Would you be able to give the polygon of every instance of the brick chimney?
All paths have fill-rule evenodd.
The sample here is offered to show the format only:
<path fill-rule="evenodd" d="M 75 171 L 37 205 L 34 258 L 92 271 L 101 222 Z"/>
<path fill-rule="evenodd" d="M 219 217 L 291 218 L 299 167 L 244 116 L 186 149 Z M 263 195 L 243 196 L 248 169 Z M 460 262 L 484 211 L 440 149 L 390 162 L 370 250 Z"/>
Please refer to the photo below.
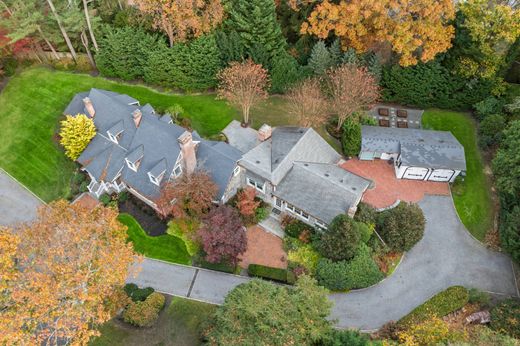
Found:
<path fill-rule="evenodd" d="M 142 113 L 139 109 L 135 109 L 132 114 L 133 120 L 135 124 L 136 128 L 139 127 L 142 117 Z"/>
<path fill-rule="evenodd" d="M 268 124 L 263 124 L 258 131 L 258 139 L 262 142 L 270 138 L 272 134 L 272 130 L 271 126 L 267 125 Z"/>
<path fill-rule="evenodd" d="M 177 139 L 180 145 L 183 158 L 184 166 L 185 171 L 188 175 L 194 172 L 197 163 L 196 154 L 196 145 L 193 140 L 191 132 L 186 131 Z"/>
<path fill-rule="evenodd" d="M 83 102 L 88 114 L 90 118 L 94 118 L 95 114 L 95 110 L 93 105 L 89 97 L 85 97 L 84 99 L 83 97 Z"/>

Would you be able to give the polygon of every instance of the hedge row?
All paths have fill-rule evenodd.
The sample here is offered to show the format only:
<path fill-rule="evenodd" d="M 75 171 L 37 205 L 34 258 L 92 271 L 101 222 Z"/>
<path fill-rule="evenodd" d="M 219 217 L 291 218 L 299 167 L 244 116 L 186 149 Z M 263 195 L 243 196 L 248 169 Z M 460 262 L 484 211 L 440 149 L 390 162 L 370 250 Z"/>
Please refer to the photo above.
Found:
<path fill-rule="evenodd" d="M 461 286 L 453 286 L 437 294 L 424 303 L 417 307 L 411 312 L 400 320 L 399 319 L 398 324 L 404 327 L 423 322 L 428 319 L 433 315 L 439 317 L 443 317 L 450 313 L 460 309 L 468 303 L 469 297 L 469 293 L 467 289 Z"/>
<path fill-rule="evenodd" d="M 235 273 L 237 267 L 230 264 L 224 263 L 212 263 L 201 260 L 199 264 L 199 266 L 206 269 L 224 272 L 229 273 Z"/>
<path fill-rule="evenodd" d="M 295 281 L 294 274 L 291 272 L 285 269 L 276 268 L 257 264 L 250 264 L 248 267 L 248 275 L 263 278 L 285 283 L 293 284 Z"/>

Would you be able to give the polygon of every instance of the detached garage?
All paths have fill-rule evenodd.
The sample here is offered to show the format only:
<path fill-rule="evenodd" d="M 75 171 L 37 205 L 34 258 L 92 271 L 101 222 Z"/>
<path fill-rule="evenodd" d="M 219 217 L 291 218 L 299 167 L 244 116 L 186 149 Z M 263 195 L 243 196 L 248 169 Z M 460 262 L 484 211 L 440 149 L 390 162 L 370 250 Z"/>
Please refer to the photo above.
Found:
<path fill-rule="evenodd" d="M 360 160 L 371 160 L 376 159 L 393 160 L 395 168 L 396 177 L 402 179 L 448 182 L 453 182 L 460 173 L 466 171 L 464 148 L 450 132 L 403 128 L 389 128 L 373 126 L 363 126 L 361 151 L 359 156 Z"/>

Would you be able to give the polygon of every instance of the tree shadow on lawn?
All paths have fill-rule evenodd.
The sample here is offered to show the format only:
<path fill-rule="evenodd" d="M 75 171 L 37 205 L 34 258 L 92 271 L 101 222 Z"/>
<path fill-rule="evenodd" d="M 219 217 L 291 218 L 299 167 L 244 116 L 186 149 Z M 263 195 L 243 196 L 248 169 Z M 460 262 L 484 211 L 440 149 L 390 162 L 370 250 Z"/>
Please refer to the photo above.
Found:
<path fill-rule="evenodd" d="M 131 215 L 134 217 L 149 236 L 158 236 L 166 234 L 168 226 L 166 221 L 161 219 L 157 216 L 155 211 L 149 206 L 135 197 L 129 193 L 129 198 L 125 202 L 119 203 L 119 213 L 126 213 Z"/>

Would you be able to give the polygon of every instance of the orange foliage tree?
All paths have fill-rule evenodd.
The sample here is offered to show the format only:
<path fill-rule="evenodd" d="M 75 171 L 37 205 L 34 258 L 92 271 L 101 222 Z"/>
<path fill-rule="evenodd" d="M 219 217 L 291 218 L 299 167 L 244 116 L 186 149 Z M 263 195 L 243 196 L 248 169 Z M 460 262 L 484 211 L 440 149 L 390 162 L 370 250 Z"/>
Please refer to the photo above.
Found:
<path fill-rule="evenodd" d="M 237 207 L 241 215 L 246 216 L 254 216 L 256 209 L 260 206 L 260 201 L 255 200 L 256 195 L 256 191 L 253 187 L 248 187 L 240 191 L 237 195 Z"/>
<path fill-rule="evenodd" d="M 185 174 L 181 177 L 167 183 L 162 186 L 160 195 L 156 202 L 160 215 L 163 217 L 173 216 L 177 218 L 186 218 L 190 217 L 199 218 L 210 209 L 219 189 L 207 172 L 199 170 L 189 174 Z"/>
<path fill-rule="evenodd" d="M 171 47 L 176 42 L 183 42 L 191 38 L 197 37 L 208 32 L 221 22 L 224 16 L 224 10 L 220 0 L 195 0 L 191 1 L 181 0 L 134 0 L 141 11 L 150 15 L 153 20 L 154 27 L 160 29 L 168 36 Z"/>
<path fill-rule="evenodd" d="M 306 127 L 315 126 L 317 127 L 323 124 L 326 120 L 328 112 L 328 102 L 321 89 L 321 82 L 316 78 L 309 78 L 300 83 L 289 90 L 286 95 L 287 102 L 287 112 L 296 118 L 299 125 Z"/>
<path fill-rule="evenodd" d="M 268 97 L 269 81 L 268 72 L 259 64 L 255 64 L 250 58 L 243 62 L 231 62 L 230 66 L 220 71 L 217 76 L 219 81 L 219 85 L 217 90 L 219 97 L 227 100 L 235 106 L 241 108 L 243 116 L 243 124 L 249 124 L 250 116 L 249 118 L 250 108 L 261 100 Z"/>
<path fill-rule="evenodd" d="M 365 52 L 382 44 L 390 44 L 393 51 L 400 56 L 400 65 L 405 66 L 414 65 L 419 61 L 426 62 L 433 59 L 437 53 L 445 52 L 451 45 L 451 41 L 454 35 L 454 29 L 450 22 L 455 16 L 453 0 L 353 0 L 334 2 L 327 0 L 317 4 L 301 28 L 301 32 L 314 35 L 325 40 L 333 32 L 340 38 L 344 48 L 353 47 L 359 52 Z"/>
<path fill-rule="evenodd" d="M 59 344 L 86 344 L 91 336 L 100 334 L 92 327 L 107 321 L 114 316 L 117 310 L 127 304 L 127 298 L 121 288 L 129 274 L 134 271 L 132 264 L 136 258 L 131 244 L 126 242 L 126 228 L 117 221 L 117 211 L 100 206 L 90 212 L 78 205 L 70 205 L 65 201 L 61 200 L 40 208 L 37 218 L 33 224 L 20 226 L 17 230 L 0 229 L 0 306 L 0 344 L 18 345 Z"/>
<path fill-rule="evenodd" d="M 346 119 L 360 112 L 367 110 L 376 102 L 380 95 L 378 83 L 372 75 L 363 67 L 358 67 L 352 64 L 346 64 L 327 71 L 327 85 L 330 96 L 330 104 L 331 112 L 338 117 L 337 130 L 339 131 Z"/>

